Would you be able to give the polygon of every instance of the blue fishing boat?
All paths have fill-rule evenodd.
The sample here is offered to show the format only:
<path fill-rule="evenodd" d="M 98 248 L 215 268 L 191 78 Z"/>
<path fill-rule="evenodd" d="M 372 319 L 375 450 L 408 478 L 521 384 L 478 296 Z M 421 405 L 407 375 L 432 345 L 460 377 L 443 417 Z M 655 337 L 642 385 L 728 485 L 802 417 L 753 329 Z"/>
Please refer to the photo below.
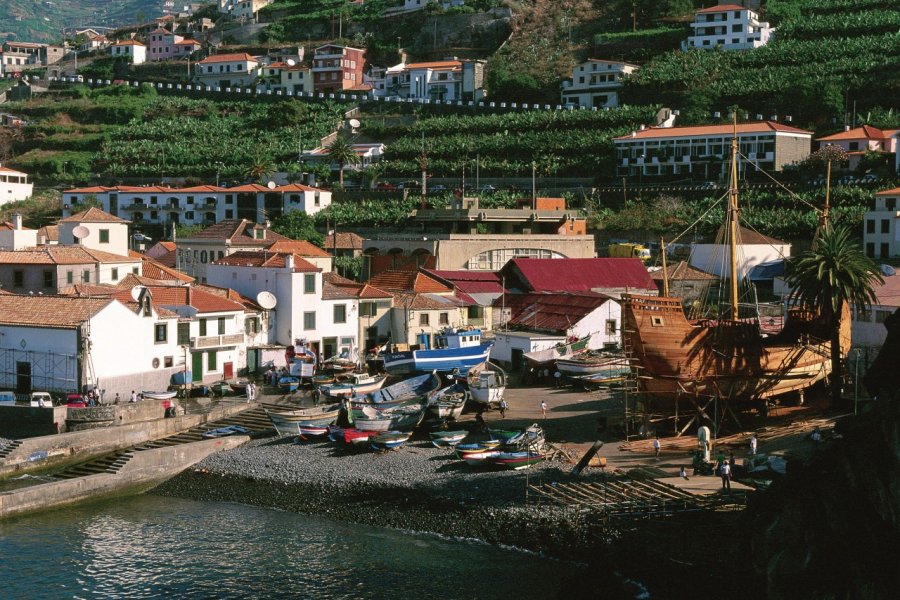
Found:
<path fill-rule="evenodd" d="M 436 447 L 451 447 L 455 446 L 468 436 L 468 431 L 464 430 L 459 430 L 455 431 L 437 432 L 430 433 L 432 444 Z"/>
<path fill-rule="evenodd" d="M 284 376 L 278 379 L 278 387 L 286 392 L 292 392 L 296 391 L 299 387 L 300 381 L 298 377 L 290 376 Z"/>
<path fill-rule="evenodd" d="M 406 432 L 387 431 L 376 435 L 370 438 L 370 445 L 373 450 L 379 451 L 399 448 L 407 442 L 412 433 Z"/>
<path fill-rule="evenodd" d="M 482 342 L 480 329 L 456 329 L 448 328 L 435 335 L 435 348 L 430 347 L 428 334 L 424 333 L 419 334 L 420 349 L 382 354 L 385 370 L 392 375 L 400 375 L 428 371 L 450 372 L 456 370 L 464 372 L 477 365 L 486 361 L 494 342 Z"/>
<path fill-rule="evenodd" d="M 440 377 L 433 373 L 428 373 L 404 380 L 363 395 L 357 395 L 351 398 L 351 403 L 356 409 L 367 404 L 381 409 L 390 408 L 412 403 L 420 403 L 440 389 L 441 385 Z"/>

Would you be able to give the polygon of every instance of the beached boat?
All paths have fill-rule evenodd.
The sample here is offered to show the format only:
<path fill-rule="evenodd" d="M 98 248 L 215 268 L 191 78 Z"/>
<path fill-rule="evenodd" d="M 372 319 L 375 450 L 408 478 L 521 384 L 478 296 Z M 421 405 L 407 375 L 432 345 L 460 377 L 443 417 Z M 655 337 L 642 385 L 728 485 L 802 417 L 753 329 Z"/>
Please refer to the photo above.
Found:
<path fill-rule="evenodd" d="M 336 378 L 334 373 L 319 373 L 315 374 L 312 378 L 312 385 L 319 387 L 336 383 Z"/>
<path fill-rule="evenodd" d="M 336 375 L 353 372 L 358 366 L 356 362 L 347 358 L 339 357 L 332 357 L 322 363 L 321 370 L 325 372 L 330 372 Z"/>
<path fill-rule="evenodd" d="M 428 407 L 428 414 L 431 419 L 444 421 L 457 419 L 461 415 L 469 395 L 468 391 L 462 383 L 457 383 L 446 388 L 444 388 L 432 394 L 429 400 Z"/>
<path fill-rule="evenodd" d="M 373 450 L 380 451 L 399 448 L 407 442 L 411 436 L 411 432 L 386 431 L 370 437 L 370 445 Z"/>
<path fill-rule="evenodd" d="M 366 431 L 410 431 L 419 425 L 425 416 L 425 404 L 419 404 L 401 406 L 390 409 L 380 409 L 370 406 L 365 406 L 349 411 L 349 419 L 356 428 Z"/>
<path fill-rule="evenodd" d="M 229 426 L 226 426 L 209 430 L 201 433 L 201 437 L 206 438 L 216 438 L 249 433 L 248 429 L 238 425 L 233 425 Z"/>
<path fill-rule="evenodd" d="M 467 437 L 469 431 L 459 430 L 455 431 L 434 432 L 430 433 L 432 444 L 436 447 L 454 447 Z"/>
<path fill-rule="evenodd" d="M 545 437 L 543 429 L 536 423 L 526 429 L 518 432 L 514 435 L 505 439 L 503 447 L 508 450 L 526 450 L 532 452 L 540 452 L 544 450 L 545 442 Z"/>
<path fill-rule="evenodd" d="M 513 470 L 525 469 L 544 460 L 545 456 L 541 453 L 526 451 L 518 452 L 499 452 L 494 456 L 492 456 L 487 459 L 489 463 Z"/>
<path fill-rule="evenodd" d="M 428 373 L 403 380 L 361 396 L 352 397 L 352 403 L 356 408 L 365 405 L 369 405 L 384 409 L 407 404 L 424 402 L 431 395 L 440 389 L 442 383 L 440 377 L 435 373 Z"/>
<path fill-rule="evenodd" d="M 687 319 L 681 298 L 668 297 L 668 276 L 664 274 L 664 291 L 660 297 L 622 295 L 622 328 L 624 345 L 639 374 L 638 383 L 642 391 L 655 397 L 657 409 L 677 410 L 679 399 L 686 408 L 695 405 L 700 411 L 699 400 L 717 399 L 719 411 L 744 405 L 759 407 L 768 398 L 795 391 L 802 391 L 827 378 L 831 371 L 831 348 L 829 323 L 813 311 L 798 307 L 789 309 L 782 332 L 772 335 L 762 330 L 759 308 L 751 289 L 745 297 L 749 302 L 741 303 L 741 271 L 739 251 L 740 236 L 738 196 L 737 133 L 731 143 L 731 168 L 726 219 L 717 238 L 725 251 L 721 261 L 724 273 L 722 307 L 708 318 Z M 841 336 L 841 352 L 846 353 L 850 340 L 850 322 L 848 309 L 840 316 Z"/>
<path fill-rule="evenodd" d="M 347 397 L 367 394 L 379 390 L 387 380 L 387 376 L 374 376 L 363 373 L 351 373 L 348 380 L 341 382 L 335 382 L 330 384 L 322 385 L 319 388 L 326 397 Z"/>
<path fill-rule="evenodd" d="M 306 422 L 302 422 L 298 424 L 299 432 L 299 436 L 304 438 L 309 437 L 317 437 L 327 435 L 330 425 L 323 425 Z"/>
<path fill-rule="evenodd" d="M 630 366 L 628 359 L 621 355 L 612 355 L 604 353 L 586 353 L 576 357 L 556 361 L 556 367 L 565 377 L 578 377 L 597 373 L 614 369 L 628 369 Z"/>
<path fill-rule="evenodd" d="M 494 342 L 484 342 L 481 338 L 481 331 L 477 329 L 454 329 L 448 328 L 435 335 L 435 348 L 430 348 L 427 335 L 423 335 L 419 341 L 423 349 L 382 354 L 385 370 L 393 376 L 426 371 L 450 372 L 456 370 L 464 372 L 486 360 Z"/>
<path fill-rule="evenodd" d="M 623 364 L 625 365 L 614 366 L 595 373 L 576 377 L 578 382 L 584 387 L 590 389 L 623 382 L 629 378 L 632 372 L 630 364 Z"/>
<path fill-rule="evenodd" d="M 166 391 L 141 391 L 141 397 L 145 399 L 164 400 L 173 398 L 177 395 L 178 391 L 176 390 L 170 390 Z"/>
<path fill-rule="evenodd" d="M 468 372 L 468 383 L 471 399 L 475 402 L 490 407 L 497 407 L 502 399 L 505 391 L 507 380 L 505 371 L 496 365 L 486 363 L 473 369 Z"/>
<path fill-rule="evenodd" d="M 233 382 L 230 382 L 229 385 L 234 392 L 241 395 L 245 395 L 247 386 L 250 382 L 247 380 L 242 380 L 240 379 Z"/>
<path fill-rule="evenodd" d="M 296 391 L 299 387 L 300 381 L 298 377 L 290 376 L 283 376 L 278 379 L 278 387 L 285 392 L 292 392 Z"/>
<path fill-rule="evenodd" d="M 486 461 L 499 455 L 501 451 L 494 445 L 479 443 L 472 444 L 458 444 L 455 449 L 456 456 L 470 465 L 475 466 L 487 464 Z"/>
<path fill-rule="evenodd" d="M 280 412 L 265 411 L 276 430 L 280 436 L 295 435 L 301 435 L 301 427 L 311 425 L 328 425 L 334 423 L 340 414 L 341 403 L 325 405 Z"/>
<path fill-rule="evenodd" d="M 555 360 L 571 358 L 587 350 L 591 335 L 591 333 L 581 338 L 569 342 L 558 344 L 553 347 L 526 353 L 522 356 L 526 359 L 527 364 L 532 368 L 541 368 L 550 366 Z"/>
<path fill-rule="evenodd" d="M 336 443 L 341 443 L 347 445 L 363 445 L 367 443 L 370 438 L 380 433 L 376 431 L 365 431 L 351 427 L 330 426 L 328 429 L 328 435 L 329 439 Z"/>

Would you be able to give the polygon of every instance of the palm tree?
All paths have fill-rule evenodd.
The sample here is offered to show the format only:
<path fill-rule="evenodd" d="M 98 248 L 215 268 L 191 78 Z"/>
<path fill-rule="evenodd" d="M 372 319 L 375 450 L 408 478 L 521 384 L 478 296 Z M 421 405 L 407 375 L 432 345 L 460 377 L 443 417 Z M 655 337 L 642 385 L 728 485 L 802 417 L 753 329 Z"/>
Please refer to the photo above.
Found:
<path fill-rule="evenodd" d="M 252 164 L 245 169 L 245 175 L 256 183 L 264 183 L 273 172 L 273 167 L 269 158 L 258 152 L 254 157 Z"/>
<path fill-rule="evenodd" d="M 339 166 L 339 185 L 343 190 L 344 184 L 344 169 L 345 165 L 358 164 L 360 160 L 354 149 L 351 141 L 345 136 L 338 134 L 334 140 L 327 146 L 327 152 L 332 162 L 336 162 Z"/>
<path fill-rule="evenodd" d="M 833 407 L 840 403 L 842 368 L 842 358 L 840 345 L 842 316 L 846 308 L 854 304 L 859 310 L 876 302 L 875 283 L 884 283 L 879 267 L 863 254 L 857 243 L 852 240 L 849 228 L 832 226 L 822 229 L 813 247 L 798 257 L 788 262 L 785 280 L 791 289 L 789 298 L 796 299 L 805 305 L 818 310 L 827 323 L 830 337 L 832 371 L 830 381 Z"/>

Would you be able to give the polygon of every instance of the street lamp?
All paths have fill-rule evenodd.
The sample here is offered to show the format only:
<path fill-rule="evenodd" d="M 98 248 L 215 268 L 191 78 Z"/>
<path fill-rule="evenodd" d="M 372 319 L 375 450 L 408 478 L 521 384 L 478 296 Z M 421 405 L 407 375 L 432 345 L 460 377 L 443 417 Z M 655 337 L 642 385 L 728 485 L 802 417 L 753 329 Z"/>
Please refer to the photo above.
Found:
<path fill-rule="evenodd" d="M 220 172 L 224 165 L 222 162 L 218 161 L 215 163 L 216 169 L 216 185 L 217 189 L 219 187 L 220 177 Z"/>

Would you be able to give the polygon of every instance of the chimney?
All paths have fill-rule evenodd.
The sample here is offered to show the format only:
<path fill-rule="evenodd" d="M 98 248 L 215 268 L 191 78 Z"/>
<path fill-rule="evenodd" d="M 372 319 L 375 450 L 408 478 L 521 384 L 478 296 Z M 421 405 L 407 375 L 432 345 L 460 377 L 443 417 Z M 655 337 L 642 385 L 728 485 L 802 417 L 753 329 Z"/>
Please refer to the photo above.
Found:
<path fill-rule="evenodd" d="M 294 268 L 294 255 L 292 254 L 287 254 L 289 255 L 285 255 L 285 259 L 284 260 L 285 264 L 285 268 L 289 270 L 293 270 Z"/>
<path fill-rule="evenodd" d="M 848 125 L 844 125 L 844 131 L 847 132 L 850 130 L 850 126 Z"/>
<path fill-rule="evenodd" d="M 23 230 L 23 221 L 21 213 L 14 213 L 11 215 L 13 227 L 16 230 Z"/>

